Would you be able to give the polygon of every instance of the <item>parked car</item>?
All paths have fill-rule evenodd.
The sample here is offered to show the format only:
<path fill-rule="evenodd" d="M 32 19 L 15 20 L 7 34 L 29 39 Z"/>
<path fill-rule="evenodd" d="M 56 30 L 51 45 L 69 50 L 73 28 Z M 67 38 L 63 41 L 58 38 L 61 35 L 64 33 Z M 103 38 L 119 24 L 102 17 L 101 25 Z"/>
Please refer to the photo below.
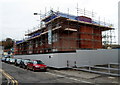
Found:
<path fill-rule="evenodd" d="M 30 69 L 34 71 L 41 70 L 42 71 L 46 71 L 47 67 L 41 60 L 33 60 L 27 63 L 27 70 Z"/>
<path fill-rule="evenodd" d="M 6 62 L 5 60 L 6 63 L 10 63 L 10 58 L 6 58 Z"/>
<path fill-rule="evenodd" d="M 19 66 L 19 65 L 22 60 L 21 58 L 17 58 L 19 59 L 15 59 L 15 65 L 18 66 Z"/>
<path fill-rule="evenodd" d="M 27 63 L 30 62 L 30 59 L 24 59 L 20 62 L 19 66 L 25 69 L 27 68 Z"/>
<path fill-rule="evenodd" d="M 10 57 L 7 55 L 3 55 L 3 57 L 8 58 L 6 57 Z"/>
<path fill-rule="evenodd" d="M 2 62 L 5 62 L 6 60 L 5 56 L 4 58 L 3 56 L 1 59 Z"/>
<path fill-rule="evenodd" d="M 13 64 L 15 63 L 15 59 L 14 58 L 10 58 L 10 62 L 8 63 Z"/>

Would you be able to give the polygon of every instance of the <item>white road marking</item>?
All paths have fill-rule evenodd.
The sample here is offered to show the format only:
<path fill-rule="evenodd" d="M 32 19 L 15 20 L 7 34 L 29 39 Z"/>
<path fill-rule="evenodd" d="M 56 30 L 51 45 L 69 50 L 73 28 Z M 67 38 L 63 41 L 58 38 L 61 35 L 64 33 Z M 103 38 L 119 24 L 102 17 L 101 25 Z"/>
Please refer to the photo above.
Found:
<path fill-rule="evenodd" d="M 54 74 L 49 72 L 45 72 L 48 74 L 55 76 L 61 77 L 65 77 L 66 76 Z"/>
<path fill-rule="evenodd" d="M 45 73 L 48 74 L 55 76 L 62 77 L 73 80 L 78 81 L 85 83 L 91 83 L 91 82 L 80 80 L 77 79 L 72 77 L 68 77 L 61 75 L 56 74 L 48 72 Z"/>
<path fill-rule="evenodd" d="M 115 79 L 115 77 L 109 77 L 107 78 L 114 79 Z"/>

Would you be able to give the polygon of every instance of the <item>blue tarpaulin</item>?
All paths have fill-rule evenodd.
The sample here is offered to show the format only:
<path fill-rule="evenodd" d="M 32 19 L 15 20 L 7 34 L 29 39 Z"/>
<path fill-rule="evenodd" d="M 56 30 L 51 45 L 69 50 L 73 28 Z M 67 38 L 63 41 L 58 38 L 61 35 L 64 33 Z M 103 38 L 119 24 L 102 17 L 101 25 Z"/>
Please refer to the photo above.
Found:
<path fill-rule="evenodd" d="M 96 24 L 97 24 L 105 26 L 111 26 L 111 24 L 105 23 L 101 21 L 97 21 L 85 16 L 77 16 L 64 13 L 60 12 L 55 12 L 51 11 L 53 12 L 48 14 L 51 14 L 47 16 L 50 16 L 43 21 L 48 22 L 53 19 L 59 16 L 67 18 L 74 20 L 82 21 L 91 23 Z"/>

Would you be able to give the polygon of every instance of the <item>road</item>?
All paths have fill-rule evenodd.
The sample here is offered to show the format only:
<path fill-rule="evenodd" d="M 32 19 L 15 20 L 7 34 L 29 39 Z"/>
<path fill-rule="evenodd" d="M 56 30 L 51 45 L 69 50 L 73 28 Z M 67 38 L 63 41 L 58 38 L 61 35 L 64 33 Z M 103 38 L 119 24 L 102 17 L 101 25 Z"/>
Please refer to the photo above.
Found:
<path fill-rule="evenodd" d="M 20 84 L 18 85 L 23 84 L 30 84 L 28 85 L 35 83 L 33 84 L 37 83 L 35 84 L 44 83 L 83 83 L 83 82 L 77 79 L 70 77 L 68 77 L 54 73 L 48 72 L 50 71 L 44 72 L 35 72 L 28 70 L 17 67 L 16 66 L 5 63 L 2 63 L 2 67 L 3 71 L 4 71 L 10 75 L 10 76 L 14 78 L 14 80 L 15 80 Z"/>
<path fill-rule="evenodd" d="M 34 72 L 29 70 L 23 69 L 13 65 L 5 63 L 2 63 L 2 69 L 0 71 L 2 71 L 2 75 L 3 75 L 2 79 L 4 83 L 8 82 L 12 83 L 16 83 L 13 85 L 34 85 L 32 84 L 38 85 L 42 83 L 50 84 L 55 85 L 57 82 L 57 84 L 66 83 L 72 84 L 74 85 L 75 83 L 80 85 L 84 85 L 85 83 L 92 85 L 90 84 L 95 84 L 95 80 L 97 80 L 97 82 L 106 82 L 110 83 L 106 85 L 119 85 L 115 83 L 116 84 L 111 83 L 113 84 L 109 84 L 113 81 L 107 78 L 108 77 L 98 76 L 98 77 L 93 79 L 93 78 L 90 79 L 86 78 L 86 79 L 84 78 L 76 77 L 68 75 L 64 75 L 69 73 L 69 71 L 63 71 L 65 74 L 58 73 L 56 72 L 52 69 L 53 70 L 49 69 L 47 70 L 49 71 L 43 72 Z M 89 78 L 90 76 L 90 75 L 92 75 L 87 73 L 87 77 L 89 75 Z M 118 80 L 114 79 L 114 82 Z M 72 73 L 75 75 L 75 74 L 73 71 Z M 78 75 L 81 75 L 82 75 L 82 71 L 81 74 Z M 101 85 L 105 85 L 107 84 L 103 84 Z M 77 77 L 78 74 L 76 74 Z M 60 72 L 62 72 L 61 70 Z M 95 73 L 94 75 L 96 75 Z M 6 85 L 5 83 L 4 85 Z M 98 83 L 97 85 L 99 85 Z M 85 78 L 85 75 L 84 76 Z"/>

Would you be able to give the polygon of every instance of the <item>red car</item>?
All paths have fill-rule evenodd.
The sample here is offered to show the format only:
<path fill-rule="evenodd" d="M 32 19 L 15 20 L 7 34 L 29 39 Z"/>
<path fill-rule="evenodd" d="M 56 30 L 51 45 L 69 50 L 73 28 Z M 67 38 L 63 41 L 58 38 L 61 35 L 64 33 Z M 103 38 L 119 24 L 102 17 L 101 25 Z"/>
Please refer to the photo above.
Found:
<path fill-rule="evenodd" d="M 47 67 L 48 66 L 44 65 L 44 63 L 40 60 L 34 60 L 27 63 L 27 69 L 30 69 L 34 71 L 41 70 L 42 71 L 46 71 Z"/>

